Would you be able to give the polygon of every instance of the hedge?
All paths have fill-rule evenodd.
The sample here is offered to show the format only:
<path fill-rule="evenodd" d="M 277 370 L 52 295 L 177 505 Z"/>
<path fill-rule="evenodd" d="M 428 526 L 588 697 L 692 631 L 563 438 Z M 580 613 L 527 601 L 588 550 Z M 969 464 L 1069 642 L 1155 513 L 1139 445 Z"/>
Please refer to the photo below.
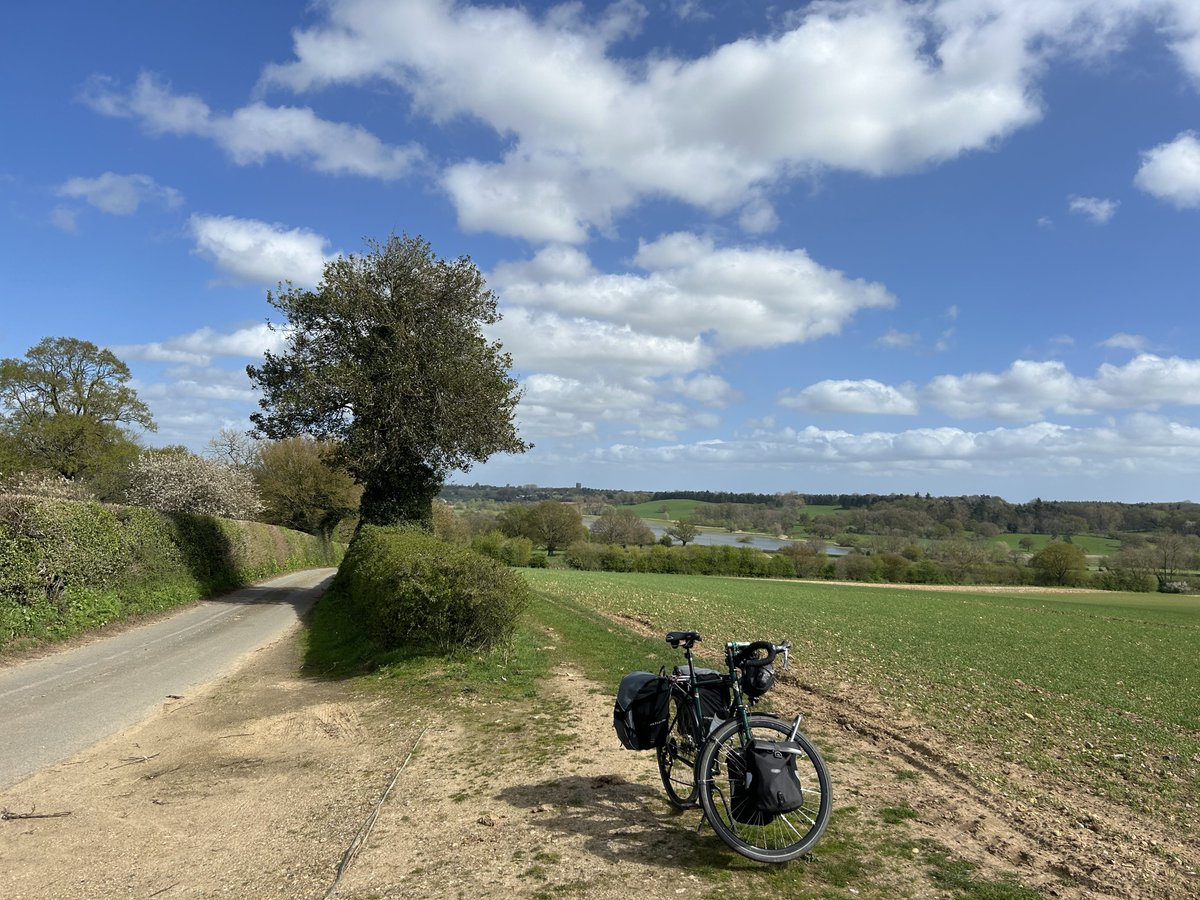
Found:
<path fill-rule="evenodd" d="M 372 639 L 385 649 L 403 648 L 447 654 L 461 649 L 482 650 L 509 640 L 531 596 L 526 581 L 503 564 L 464 547 L 450 544 L 416 528 L 364 526 L 349 548 L 332 589 L 332 602 L 354 604 Z"/>
<path fill-rule="evenodd" d="M 312 536 L 266 524 L 187 514 L 165 514 L 147 509 L 0 493 L 0 652 L 15 645 L 62 638 L 136 614 L 166 609 L 229 590 L 282 571 L 338 564 L 339 549 Z"/>

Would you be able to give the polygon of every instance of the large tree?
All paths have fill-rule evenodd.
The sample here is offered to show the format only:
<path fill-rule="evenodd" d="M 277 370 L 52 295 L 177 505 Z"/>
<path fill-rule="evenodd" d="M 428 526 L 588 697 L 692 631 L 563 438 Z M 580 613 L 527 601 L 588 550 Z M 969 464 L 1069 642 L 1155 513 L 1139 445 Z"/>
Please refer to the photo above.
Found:
<path fill-rule="evenodd" d="M 654 533 L 632 509 L 608 507 L 593 523 L 590 528 L 592 542 L 616 544 L 626 547 L 631 544 L 644 546 L 655 542 Z"/>
<path fill-rule="evenodd" d="M 133 426 L 152 431 L 156 428 L 149 410 L 128 384 L 131 377 L 128 367 L 110 351 L 83 340 L 68 337 L 46 338 L 26 352 L 24 359 L 12 358 L 0 359 L 0 403 L 4 408 L 3 425 L 9 446 L 17 448 L 28 465 L 54 472 L 68 479 L 100 473 L 108 462 L 120 468 L 138 450 L 124 429 Z"/>
<path fill-rule="evenodd" d="M 320 284 L 312 291 L 282 285 L 267 301 L 287 317 L 284 352 L 267 353 L 262 367 L 248 366 L 249 378 L 262 390 L 261 411 L 251 417 L 259 433 L 277 439 L 303 434 L 336 441 L 340 461 L 363 487 L 361 521 L 372 524 L 412 522 L 430 526 L 433 500 L 450 471 L 464 470 L 498 452 L 522 452 L 529 447 L 517 436 L 512 417 L 521 392 L 509 372 L 511 360 L 498 343 L 486 340 L 481 329 L 500 320 L 496 300 L 476 266 L 465 256 L 451 262 L 437 257 L 423 238 L 393 235 L 384 242 L 369 241 L 366 254 L 340 257 L 326 264 Z"/>
<path fill-rule="evenodd" d="M 588 532 L 582 521 L 581 514 L 576 506 L 556 500 L 545 500 L 534 505 L 529 509 L 526 519 L 528 530 L 525 535 L 537 545 L 546 547 L 548 555 L 554 555 L 556 550 L 567 546 L 575 541 L 587 539 Z"/>

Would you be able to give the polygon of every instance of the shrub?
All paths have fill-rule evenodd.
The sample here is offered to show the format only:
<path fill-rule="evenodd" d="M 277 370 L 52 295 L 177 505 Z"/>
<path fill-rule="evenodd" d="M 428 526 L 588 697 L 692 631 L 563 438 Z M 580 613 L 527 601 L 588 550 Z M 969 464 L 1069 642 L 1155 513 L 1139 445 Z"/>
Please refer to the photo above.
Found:
<path fill-rule="evenodd" d="M 0 647 L 15 640 L 58 638 L 144 612 L 164 609 L 221 592 L 288 569 L 337 564 L 337 549 L 310 536 L 260 523 L 238 522 L 180 513 L 168 515 L 142 508 L 4 494 L 0 494 Z"/>
<path fill-rule="evenodd" d="M 144 451 L 131 468 L 132 480 L 125 499 L 132 505 L 144 506 L 166 512 L 180 512 L 250 520 L 263 506 L 252 477 L 248 472 L 212 459 L 206 459 L 189 454 L 159 451 Z"/>
<path fill-rule="evenodd" d="M 358 607 L 373 639 L 387 649 L 406 647 L 447 653 L 459 649 L 482 650 L 509 639 L 520 615 L 530 601 L 530 590 L 525 581 L 500 563 L 465 548 L 450 545 L 416 528 L 364 526 L 348 551 L 335 582 L 335 590 Z"/>
<path fill-rule="evenodd" d="M 569 567 L 580 570 L 589 571 L 597 571 L 601 569 L 601 558 L 605 548 L 600 545 L 582 541 L 578 541 L 569 545 L 564 555 L 564 559 Z"/>

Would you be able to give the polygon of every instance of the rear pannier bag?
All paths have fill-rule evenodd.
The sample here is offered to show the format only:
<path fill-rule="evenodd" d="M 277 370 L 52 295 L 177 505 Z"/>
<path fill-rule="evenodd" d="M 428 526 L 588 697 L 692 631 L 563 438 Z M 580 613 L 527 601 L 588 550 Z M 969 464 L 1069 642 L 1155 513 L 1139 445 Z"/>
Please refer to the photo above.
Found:
<path fill-rule="evenodd" d="M 664 744 L 667 740 L 670 710 L 670 682 L 666 677 L 646 672 L 634 672 L 627 675 L 621 680 L 614 708 L 614 727 L 621 742 L 626 749 L 637 750 L 653 749 Z"/>
<path fill-rule="evenodd" d="M 796 759 L 805 752 L 798 743 L 786 741 L 776 742 L 752 740 L 744 751 L 745 765 L 749 780 L 748 787 L 753 793 L 758 809 L 772 815 L 793 811 L 803 806 L 804 796 L 797 773 Z"/>
<path fill-rule="evenodd" d="M 702 721 L 707 724 L 711 722 L 714 715 L 723 718 L 728 714 L 731 698 L 730 686 L 727 676 L 714 670 L 701 668 L 695 668 L 702 711 Z M 690 735 L 694 733 L 693 722 L 693 706 L 690 700 L 680 697 L 681 713 L 679 725 L 681 733 Z M 687 675 L 687 667 L 677 667 L 673 670 L 676 675 Z"/>

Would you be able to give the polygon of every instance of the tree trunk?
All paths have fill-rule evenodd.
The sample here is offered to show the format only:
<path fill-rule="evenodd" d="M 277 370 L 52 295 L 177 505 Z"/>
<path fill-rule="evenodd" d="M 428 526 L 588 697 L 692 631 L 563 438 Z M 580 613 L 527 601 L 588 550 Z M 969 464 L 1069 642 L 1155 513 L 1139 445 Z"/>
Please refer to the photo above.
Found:
<path fill-rule="evenodd" d="M 414 525 L 432 532 L 432 502 L 441 490 L 443 479 L 422 463 L 415 462 L 401 468 L 373 471 L 365 482 L 361 503 L 361 523 L 384 526 L 393 525 Z"/>

